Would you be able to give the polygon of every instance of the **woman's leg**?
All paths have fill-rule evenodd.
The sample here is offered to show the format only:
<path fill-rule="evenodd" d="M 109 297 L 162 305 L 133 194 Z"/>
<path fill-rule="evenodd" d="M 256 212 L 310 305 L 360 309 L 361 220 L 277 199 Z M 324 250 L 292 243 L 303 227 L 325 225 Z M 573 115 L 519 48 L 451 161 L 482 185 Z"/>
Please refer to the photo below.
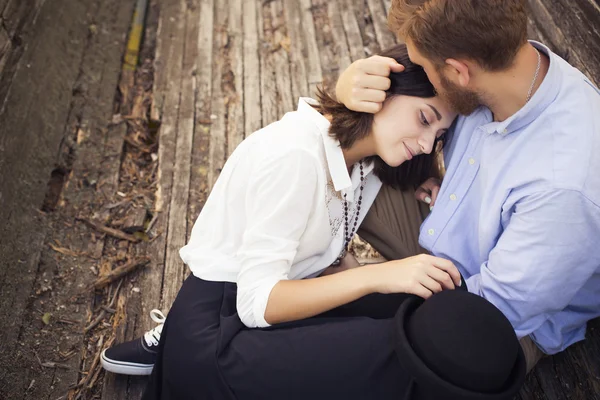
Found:
<path fill-rule="evenodd" d="M 359 235 L 375 248 L 382 256 L 389 260 L 400 259 L 426 252 L 420 246 L 418 242 L 420 226 L 429 212 L 428 206 L 416 200 L 413 190 L 400 190 L 384 185 L 381 189 L 374 203 L 368 212 L 358 231 Z"/>

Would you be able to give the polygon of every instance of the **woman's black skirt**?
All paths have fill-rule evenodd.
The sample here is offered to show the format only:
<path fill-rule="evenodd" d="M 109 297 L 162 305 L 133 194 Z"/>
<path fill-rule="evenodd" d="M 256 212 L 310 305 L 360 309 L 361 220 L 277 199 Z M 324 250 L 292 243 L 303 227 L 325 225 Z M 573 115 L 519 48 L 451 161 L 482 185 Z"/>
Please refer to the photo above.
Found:
<path fill-rule="evenodd" d="M 371 295 L 316 317 L 263 329 L 249 329 L 241 322 L 236 310 L 237 287 L 235 283 L 205 281 L 190 275 L 185 281 L 170 311 L 161 335 L 158 358 L 144 395 L 143 400 L 159 400 L 213 399 L 217 400 L 355 398 L 391 398 L 402 390 L 405 381 L 399 378 L 402 372 L 393 351 L 393 317 L 400 304 L 409 295 Z M 378 388 L 368 382 L 372 377 L 390 382 Z M 362 387 L 368 388 L 368 393 L 356 393 Z M 378 394 L 378 390 L 389 392 L 389 397 L 384 393 Z"/>

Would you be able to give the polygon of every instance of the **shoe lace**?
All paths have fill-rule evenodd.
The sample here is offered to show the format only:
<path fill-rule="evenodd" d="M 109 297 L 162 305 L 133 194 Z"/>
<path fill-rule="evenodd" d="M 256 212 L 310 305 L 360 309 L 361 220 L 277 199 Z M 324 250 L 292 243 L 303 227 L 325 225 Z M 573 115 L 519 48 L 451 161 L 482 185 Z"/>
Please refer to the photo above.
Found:
<path fill-rule="evenodd" d="M 157 309 L 153 309 L 150 313 L 151 319 L 155 322 L 160 324 L 144 334 L 144 340 L 148 346 L 157 346 L 159 343 L 162 331 L 166 318 L 162 312 Z"/>

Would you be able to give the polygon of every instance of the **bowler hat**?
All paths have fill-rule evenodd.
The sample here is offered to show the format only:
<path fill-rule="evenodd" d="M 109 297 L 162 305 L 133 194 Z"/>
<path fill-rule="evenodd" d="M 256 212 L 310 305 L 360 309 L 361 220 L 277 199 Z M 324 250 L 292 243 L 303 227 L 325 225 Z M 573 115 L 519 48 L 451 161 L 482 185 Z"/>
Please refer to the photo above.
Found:
<path fill-rule="evenodd" d="M 472 399 L 493 400 L 511 399 L 519 390 L 524 381 L 526 373 L 526 362 L 524 354 L 510 323 L 496 307 L 482 297 L 464 291 L 448 290 L 434 295 L 426 301 L 415 296 L 403 302 L 395 317 L 396 332 L 395 339 L 396 353 L 402 366 L 413 379 L 411 392 L 405 399 L 423 399 L 468 400 Z"/>

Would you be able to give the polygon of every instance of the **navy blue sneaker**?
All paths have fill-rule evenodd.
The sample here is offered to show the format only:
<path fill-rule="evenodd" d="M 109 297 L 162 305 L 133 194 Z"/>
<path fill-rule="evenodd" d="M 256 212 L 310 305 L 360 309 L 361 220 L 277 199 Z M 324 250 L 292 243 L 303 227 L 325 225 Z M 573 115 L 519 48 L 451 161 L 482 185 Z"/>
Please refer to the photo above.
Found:
<path fill-rule="evenodd" d="M 157 352 L 161 334 L 166 318 L 160 310 L 154 309 L 150 314 L 153 321 L 159 323 L 156 327 L 147 332 L 140 338 L 127 342 L 119 344 L 104 350 L 101 355 L 101 362 L 104 369 L 112 373 L 131 375 L 150 375 L 156 360 Z"/>

